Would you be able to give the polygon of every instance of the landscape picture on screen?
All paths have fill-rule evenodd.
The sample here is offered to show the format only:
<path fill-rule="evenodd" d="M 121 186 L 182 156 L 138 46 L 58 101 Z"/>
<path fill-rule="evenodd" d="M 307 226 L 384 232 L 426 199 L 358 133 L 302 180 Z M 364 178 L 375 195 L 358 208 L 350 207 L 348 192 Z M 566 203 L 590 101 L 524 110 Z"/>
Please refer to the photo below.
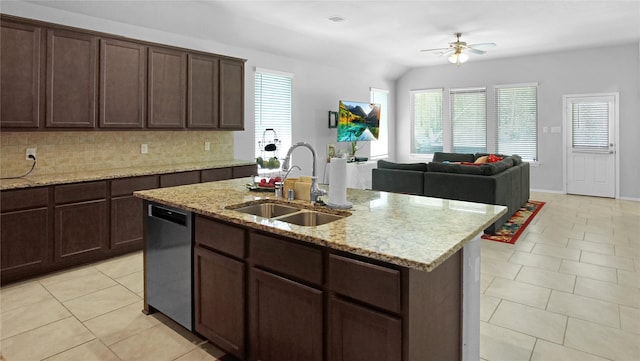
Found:
<path fill-rule="evenodd" d="M 380 104 L 367 103 L 361 102 L 339 101 L 339 112 L 337 132 L 337 142 L 362 141 L 370 141 L 378 139 L 380 120 Z"/>

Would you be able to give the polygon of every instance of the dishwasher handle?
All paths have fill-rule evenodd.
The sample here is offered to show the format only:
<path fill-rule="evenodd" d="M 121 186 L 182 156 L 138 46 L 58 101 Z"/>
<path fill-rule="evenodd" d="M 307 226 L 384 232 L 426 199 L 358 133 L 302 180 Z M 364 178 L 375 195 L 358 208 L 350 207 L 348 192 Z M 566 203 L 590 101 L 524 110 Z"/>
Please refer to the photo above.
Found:
<path fill-rule="evenodd" d="M 173 210 L 168 209 L 155 205 L 151 204 L 149 207 L 149 216 L 160 219 L 183 226 L 187 226 L 187 215 L 183 213 Z"/>

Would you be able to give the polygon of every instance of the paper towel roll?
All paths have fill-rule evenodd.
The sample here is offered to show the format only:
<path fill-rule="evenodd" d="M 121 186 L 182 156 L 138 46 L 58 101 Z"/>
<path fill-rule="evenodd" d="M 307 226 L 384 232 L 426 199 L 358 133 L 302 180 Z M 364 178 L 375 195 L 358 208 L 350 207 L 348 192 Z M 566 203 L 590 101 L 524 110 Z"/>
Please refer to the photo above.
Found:
<path fill-rule="evenodd" d="M 345 158 L 332 158 L 330 162 L 329 193 L 329 198 L 327 204 L 329 207 L 338 208 L 348 208 L 352 205 L 346 199 L 346 167 L 347 163 Z"/>

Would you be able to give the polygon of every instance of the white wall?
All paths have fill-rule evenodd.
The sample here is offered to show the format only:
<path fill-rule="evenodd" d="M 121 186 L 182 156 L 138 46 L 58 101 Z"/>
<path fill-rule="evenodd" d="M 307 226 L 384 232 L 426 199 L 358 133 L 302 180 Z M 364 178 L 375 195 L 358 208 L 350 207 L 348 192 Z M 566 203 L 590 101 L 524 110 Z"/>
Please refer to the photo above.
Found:
<path fill-rule="evenodd" d="M 448 64 L 410 70 L 398 79 L 396 85 L 396 145 L 394 157 L 398 161 L 417 161 L 410 154 L 410 134 L 411 128 L 409 98 L 409 91 L 418 89 L 487 86 L 488 119 L 492 118 L 493 104 L 493 86 L 502 84 L 538 82 L 538 154 L 540 166 L 531 168 L 531 189 L 562 192 L 564 188 L 563 181 L 564 166 L 562 133 L 542 133 L 543 127 L 563 127 L 562 94 L 620 92 L 620 138 L 618 146 L 621 167 L 620 172 L 620 198 L 640 199 L 640 168 L 637 163 L 640 152 L 640 59 L 639 43 L 625 45 L 510 58 L 491 61 L 483 61 L 475 55 L 466 63 L 459 67 Z"/>
<path fill-rule="evenodd" d="M 81 28 L 119 35 L 131 38 L 247 59 L 245 70 L 245 131 L 234 132 L 234 155 L 236 159 L 254 160 L 254 73 L 256 67 L 277 70 L 294 74 L 293 85 L 293 142 L 304 141 L 310 143 L 316 150 L 318 157 L 317 167 L 319 179 L 323 177 L 327 143 L 336 143 L 336 130 L 327 128 L 328 111 L 337 111 L 339 99 L 358 101 L 369 101 L 369 88 L 373 87 L 391 90 L 390 103 L 393 104 L 394 81 L 384 79 L 380 75 L 360 73 L 329 67 L 322 65 L 224 44 L 224 34 L 218 39 L 205 40 L 107 20 L 36 5 L 28 2 L 2 2 L 1 12 L 7 14 Z M 296 150 L 293 161 L 304 169 L 301 174 L 311 174 L 311 154 L 305 150 Z M 391 128 L 393 121 L 394 109 L 389 109 Z M 358 155 L 368 156 L 368 145 Z M 283 157 L 287 150 L 283 150 L 279 155 Z"/>

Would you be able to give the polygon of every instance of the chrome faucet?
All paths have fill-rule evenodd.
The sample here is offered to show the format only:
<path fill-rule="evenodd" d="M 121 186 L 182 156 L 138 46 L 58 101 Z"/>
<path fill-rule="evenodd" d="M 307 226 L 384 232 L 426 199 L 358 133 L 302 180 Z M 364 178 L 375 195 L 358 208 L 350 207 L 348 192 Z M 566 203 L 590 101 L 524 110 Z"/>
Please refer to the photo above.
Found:
<path fill-rule="evenodd" d="M 312 182 L 310 190 L 310 198 L 312 205 L 318 202 L 320 197 L 327 194 L 327 191 L 322 189 L 318 187 L 316 171 L 316 153 L 312 146 L 305 142 L 298 142 L 290 147 L 288 151 L 282 166 L 282 171 L 288 171 L 289 167 L 290 160 L 293 150 L 301 146 L 308 148 L 311 151 L 313 159 L 312 172 Z"/>

